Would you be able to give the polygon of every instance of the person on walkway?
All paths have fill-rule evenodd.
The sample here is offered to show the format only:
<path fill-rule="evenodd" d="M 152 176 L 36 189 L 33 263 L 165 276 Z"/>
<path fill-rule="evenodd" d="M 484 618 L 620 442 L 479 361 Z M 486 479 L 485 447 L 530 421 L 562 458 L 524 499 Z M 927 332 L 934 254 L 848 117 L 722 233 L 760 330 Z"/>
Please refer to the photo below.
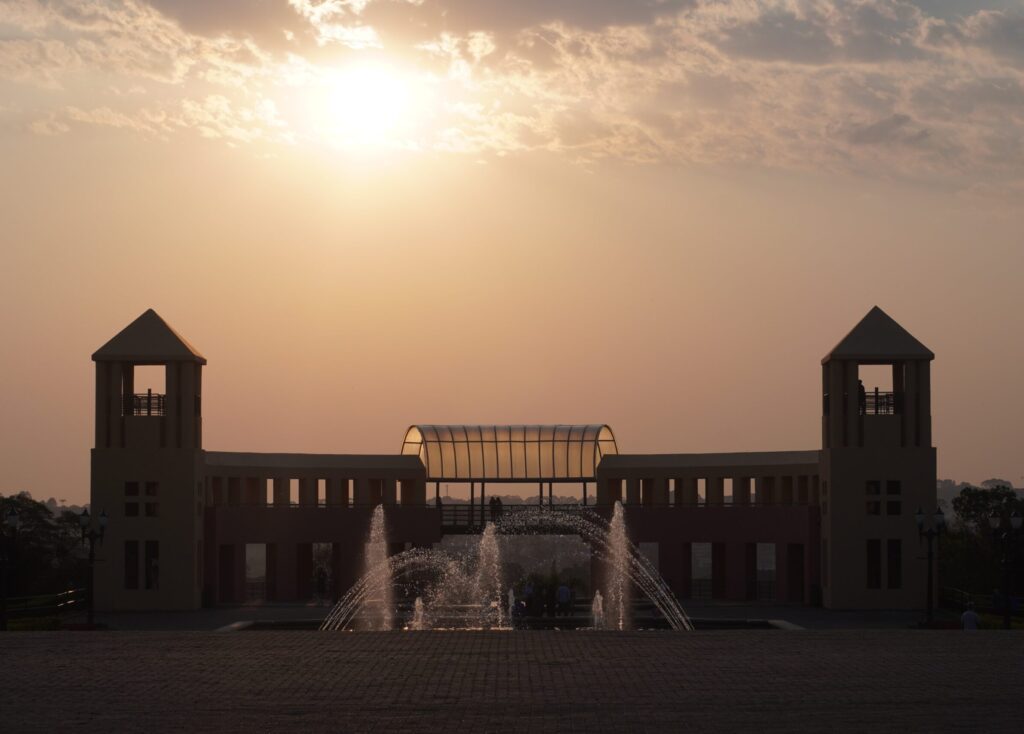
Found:
<path fill-rule="evenodd" d="M 979 617 L 975 611 L 973 602 L 968 602 L 967 607 L 961 616 L 961 628 L 964 630 L 979 630 Z"/>
<path fill-rule="evenodd" d="M 557 592 L 557 601 L 558 605 L 557 610 L 557 614 L 568 617 L 570 614 L 571 590 L 564 582 L 559 585 Z"/>
<path fill-rule="evenodd" d="M 495 497 L 495 502 L 496 516 L 497 520 L 501 519 L 503 512 L 503 503 L 500 497 Z"/>
<path fill-rule="evenodd" d="M 497 505 L 497 497 L 492 496 L 487 504 L 489 504 L 490 518 L 491 522 L 496 522 L 498 514 Z"/>

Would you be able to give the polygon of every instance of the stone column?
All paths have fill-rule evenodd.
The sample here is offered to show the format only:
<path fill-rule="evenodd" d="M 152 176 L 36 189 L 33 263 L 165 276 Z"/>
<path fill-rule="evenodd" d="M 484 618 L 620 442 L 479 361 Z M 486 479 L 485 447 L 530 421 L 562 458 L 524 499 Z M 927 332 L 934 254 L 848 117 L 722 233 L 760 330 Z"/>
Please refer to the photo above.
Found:
<path fill-rule="evenodd" d="M 750 495 L 750 477 L 733 477 L 733 505 L 750 505 L 751 498 Z"/>
<path fill-rule="evenodd" d="M 286 508 L 290 506 L 290 479 L 286 477 L 275 477 L 273 480 L 273 504 L 275 508 Z"/>
<path fill-rule="evenodd" d="M 681 499 L 681 504 L 687 506 L 696 506 L 699 500 L 698 489 L 698 479 L 695 477 L 685 477 L 677 481 L 677 493 L 681 482 L 682 486 Z"/>
<path fill-rule="evenodd" d="M 252 506 L 261 506 L 266 504 L 266 498 L 265 481 L 258 478 L 250 477 L 246 477 L 244 480 L 243 500 L 244 504 Z"/>
<path fill-rule="evenodd" d="M 720 477 L 708 477 L 705 482 L 706 500 L 706 504 L 711 505 L 724 505 L 724 479 Z"/>
<path fill-rule="evenodd" d="M 365 477 L 357 477 L 354 481 L 354 504 L 358 506 L 369 506 L 371 502 L 370 480 Z"/>
<path fill-rule="evenodd" d="M 778 499 L 781 504 L 786 505 L 792 505 L 794 500 L 794 481 L 792 476 L 784 476 L 779 478 L 781 489 L 780 496 Z"/>
<path fill-rule="evenodd" d="M 387 477 L 382 480 L 382 495 L 381 500 L 383 504 L 392 506 L 397 504 L 397 481 L 395 477 Z"/>
<path fill-rule="evenodd" d="M 333 507 L 346 507 L 348 503 L 348 482 L 347 478 L 333 477 L 329 477 L 326 481 L 326 505 Z"/>
<path fill-rule="evenodd" d="M 624 504 L 633 505 L 639 505 L 641 502 L 640 487 L 640 480 L 635 478 L 626 478 L 626 500 Z"/>
<path fill-rule="evenodd" d="M 657 477 L 653 479 L 653 487 L 654 491 L 653 504 L 660 507 L 670 506 L 670 495 L 668 479 L 664 477 Z"/>
<path fill-rule="evenodd" d="M 318 481 L 314 478 L 301 478 L 299 481 L 299 505 L 303 507 L 313 507 L 317 506 L 317 495 Z"/>

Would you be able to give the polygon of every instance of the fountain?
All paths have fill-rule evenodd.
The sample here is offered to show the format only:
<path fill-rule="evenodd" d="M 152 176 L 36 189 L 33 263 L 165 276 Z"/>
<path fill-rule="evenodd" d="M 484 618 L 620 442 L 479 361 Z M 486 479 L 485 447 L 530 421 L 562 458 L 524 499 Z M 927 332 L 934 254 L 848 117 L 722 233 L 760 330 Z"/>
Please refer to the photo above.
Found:
<path fill-rule="evenodd" d="M 595 590 L 591 608 L 593 624 L 593 629 L 604 629 L 605 625 L 605 617 L 603 603 L 603 598 L 599 590 Z"/>
<path fill-rule="evenodd" d="M 413 618 L 409 626 L 409 629 L 415 631 L 422 631 L 428 629 L 428 627 L 425 615 L 425 610 L 422 598 L 418 596 L 415 600 L 414 605 L 414 611 Z"/>
<path fill-rule="evenodd" d="M 692 624 L 653 565 L 627 538 L 624 508 L 617 501 L 610 523 L 591 510 L 553 511 L 537 507 L 507 513 L 498 524 L 487 523 L 475 551 L 457 557 L 438 549 L 413 549 L 388 557 L 383 507 L 378 506 L 373 513 L 364 574 L 333 607 L 320 627 L 324 630 L 363 629 L 394 629 L 394 583 L 422 583 L 422 575 L 429 575 L 433 581 L 419 589 L 406 629 L 510 629 L 515 602 L 514 590 L 508 589 L 508 615 L 502 606 L 503 588 L 499 533 L 529 533 L 539 531 L 578 535 L 591 546 L 593 555 L 605 564 L 604 592 L 596 590 L 591 609 L 596 629 L 626 630 L 631 627 L 631 591 L 634 587 L 650 600 L 672 630 L 693 630 Z"/>
<path fill-rule="evenodd" d="M 485 605 L 481 622 L 486 625 L 501 628 L 506 626 L 501 603 L 502 589 L 500 554 L 496 536 L 497 532 L 495 524 L 488 521 L 480 538 L 475 586 L 475 598 L 482 601 Z"/>
<path fill-rule="evenodd" d="M 608 534 L 609 550 L 606 577 L 606 591 L 608 596 L 612 627 L 620 631 L 627 628 L 631 606 L 629 575 L 628 569 L 630 544 L 626 532 L 624 512 L 621 502 L 616 502 Z"/>
<path fill-rule="evenodd" d="M 393 628 L 394 612 L 393 584 L 390 574 L 383 572 L 369 590 L 370 597 L 366 604 L 366 620 L 371 630 L 389 630 Z M 365 552 L 364 574 L 369 575 L 376 569 L 388 567 L 388 549 L 384 509 L 381 504 L 374 509 L 371 519 L 369 537 Z"/>

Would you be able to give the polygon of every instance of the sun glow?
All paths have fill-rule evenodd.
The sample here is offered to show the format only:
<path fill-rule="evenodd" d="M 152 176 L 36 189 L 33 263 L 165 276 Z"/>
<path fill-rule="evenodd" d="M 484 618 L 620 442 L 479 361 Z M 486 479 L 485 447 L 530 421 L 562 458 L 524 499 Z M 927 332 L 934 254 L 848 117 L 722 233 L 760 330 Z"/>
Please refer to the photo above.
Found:
<path fill-rule="evenodd" d="M 423 85 L 411 76 L 389 66 L 365 64 L 326 70 L 313 91 L 310 102 L 311 123 L 320 137 L 339 147 L 354 149 L 365 148 L 416 148 L 416 134 L 426 116 L 426 98 Z"/>

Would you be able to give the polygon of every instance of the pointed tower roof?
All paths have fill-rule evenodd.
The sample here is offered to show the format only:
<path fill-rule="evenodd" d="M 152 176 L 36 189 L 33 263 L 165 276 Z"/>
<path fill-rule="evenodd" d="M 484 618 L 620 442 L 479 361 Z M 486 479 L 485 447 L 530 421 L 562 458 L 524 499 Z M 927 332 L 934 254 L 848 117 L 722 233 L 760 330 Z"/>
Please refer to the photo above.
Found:
<path fill-rule="evenodd" d="M 142 363 L 156 363 L 188 361 L 206 365 L 207 360 L 201 354 L 171 327 L 152 309 L 148 309 L 92 355 L 93 361 L 118 361 Z"/>
<path fill-rule="evenodd" d="M 881 309 L 876 305 L 867 314 L 821 362 L 825 363 L 832 359 L 888 362 L 900 360 L 934 360 L 934 354 Z"/>

